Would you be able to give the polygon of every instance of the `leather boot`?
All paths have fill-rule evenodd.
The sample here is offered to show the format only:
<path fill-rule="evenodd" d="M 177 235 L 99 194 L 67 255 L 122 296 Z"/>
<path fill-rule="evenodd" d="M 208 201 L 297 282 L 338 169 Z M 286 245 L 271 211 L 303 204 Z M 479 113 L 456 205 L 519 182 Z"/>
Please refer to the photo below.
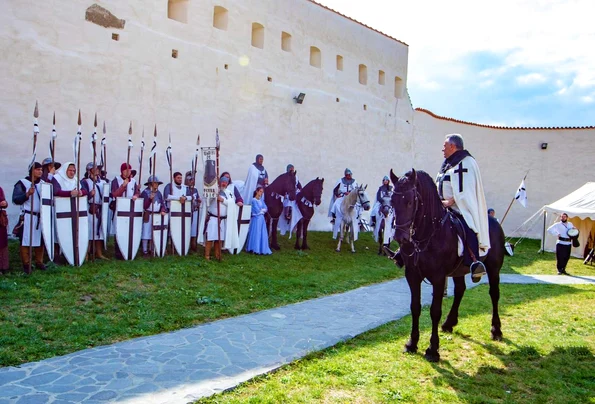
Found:
<path fill-rule="evenodd" d="M 46 267 L 44 263 L 43 264 L 44 252 L 44 247 L 42 246 L 38 246 L 40 247 L 35 247 L 33 248 L 35 265 L 37 269 L 45 271 Z"/>
<path fill-rule="evenodd" d="M 104 256 L 102 251 L 103 247 L 103 241 L 101 240 L 96 240 L 94 241 L 95 245 L 95 250 L 96 258 L 104 260 L 108 260 L 110 259 Z"/>
<path fill-rule="evenodd" d="M 30 266 L 31 260 L 30 262 L 29 251 L 29 247 L 27 246 L 21 246 L 20 249 L 20 254 L 22 262 L 23 267 L 23 271 L 27 274 L 31 274 L 32 270 Z"/>
<path fill-rule="evenodd" d="M 213 244 L 213 242 L 211 241 L 206 241 L 205 244 L 205 260 L 209 260 L 210 262 L 210 255 Z"/>
<path fill-rule="evenodd" d="M 221 241 L 216 241 L 214 242 L 215 252 L 215 257 L 217 260 L 221 260 Z"/>
<path fill-rule="evenodd" d="M 195 252 L 197 252 L 197 238 L 195 237 L 191 237 L 190 244 L 190 251 Z"/>

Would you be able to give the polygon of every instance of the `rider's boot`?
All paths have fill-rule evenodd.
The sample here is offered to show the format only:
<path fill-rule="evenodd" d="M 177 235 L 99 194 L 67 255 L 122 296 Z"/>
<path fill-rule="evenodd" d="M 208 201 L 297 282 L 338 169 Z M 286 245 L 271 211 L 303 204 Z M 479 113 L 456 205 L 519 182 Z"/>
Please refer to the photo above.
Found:
<path fill-rule="evenodd" d="M 486 275 L 486 269 L 484 264 L 480 261 L 476 260 L 470 266 L 471 275 L 473 284 L 474 283 L 478 283 L 481 279 L 483 275 Z"/>

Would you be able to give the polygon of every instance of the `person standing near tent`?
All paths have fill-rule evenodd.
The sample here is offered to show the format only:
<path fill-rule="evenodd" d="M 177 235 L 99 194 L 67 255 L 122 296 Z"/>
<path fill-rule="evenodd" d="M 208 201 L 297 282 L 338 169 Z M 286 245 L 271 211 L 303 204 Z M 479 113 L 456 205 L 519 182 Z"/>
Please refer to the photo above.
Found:
<path fill-rule="evenodd" d="M 548 233 L 558 237 L 556 248 L 557 269 L 559 275 L 569 275 L 566 271 L 566 267 L 570 257 L 571 251 L 571 239 L 568 235 L 568 230 L 574 228 L 574 225 L 568 221 L 568 215 L 565 213 L 561 213 L 560 221 L 555 223 L 547 229 Z"/>

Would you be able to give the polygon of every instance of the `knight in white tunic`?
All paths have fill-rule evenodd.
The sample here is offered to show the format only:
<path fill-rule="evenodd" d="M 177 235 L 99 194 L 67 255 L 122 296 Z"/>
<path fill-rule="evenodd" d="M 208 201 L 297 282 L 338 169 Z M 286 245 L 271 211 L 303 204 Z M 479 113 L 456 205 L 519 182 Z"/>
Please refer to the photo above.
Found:
<path fill-rule="evenodd" d="M 164 215 L 167 213 L 165 201 L 163 195 L 158 189 L 159 185 L 163 184 L 156 176 L 150 175 L 145 185 L 146 187 L 141 194 L 141 198 L 143 199 L 143 218 L 141 242 L 142 242 L 143 256 L 148 257 L 152 248 L 150 248 L 150 242 L 153 238 L 153 215 L 158 214 Z"/>
<path fill-rule="evenodd" d="M 41 203 L 42 165 L 35 162 L 30 171 L 30 175 L 18 181 L 14 186 L 12 198 L 13 203 L 22 207 L 22 212 L 24 216 L 24 222 L 20 247 L 20 255 L 22 262 L 24 273 L 31 274 L 31 261 L 34 260 L 36 268 L 44 271 L 46 268 L 43 262 L 44 250 L 41 241 L 40 211 Z M 32 246 L 33 257 L 30 256 L 29 250 Z"/>
<path fill-rule="evenodd" d="M 350 193 L 358 187 L 358 183 L 352 176 L 352 171 L 347 167 L 344 172 L 344 177 L 337 181 L 333 189 L 333 193 L 329 207 L 328 217 L 332 217 L 334 219 L 330 222 L 334 223 L 335 219 L 339 214 L 340 216 L 342 198 Z"/>
<path fill-rule="evenodd" d="M 92 161 L 86 165 L 87 176 L 81 180 L 81 188 L 87 193 L 88 197 L 89 215 L 88 214 L 89 239 L 92 244 L 90 251 L 93 247 L 96 258 L 108 260 L 103 254 L 103 238 L 102 215 L 104 184 L 108 183 L 99 176 L 102 165 L 94 165 Z"/>
<path fill-rule="evenodd" d="M 451 134 L 446 136 L 443 149 L 445 159 L 437 177 L 438 192 L 443 202 L 444 206 L 459 214 L 463 217 L 466 224 L 471 231 L 467 231 L 467 247 L 464 252 L 465 264 L 470 265 L 474 282 L 478 282 L 485 273 L 485 268 L 478 258 L 487 254 L 490 247 L 487 207 L 480 171 L 476 161 L 464 147 L 464 142 L 462 136 L 458 134 Z M 472 250 L 468 257 L 468 249 Z"/>
<path fill-rule="evenodd" d="M 221 177 L 219 181 L 219 192 L 217 198 L 213 198 L 210 202 L 207 209 L 207 214 L 205 230 L 205 259 L 210 260 L 211 249 L 215 246 L 215 256 L 220 261 L 221 257 L 222 242 L 225 241 L 225 248 L 227 248 L 227 238 L 228 232 L 233 233 L 228 227 L 228 223 L 233 226 L 237 221 L 237 212 L 232 191 L 227 188 L 228 182 L 227 177 Z"/>
<path fill-rule="evenodd" d="M 254 190 L 256 189 L 257 185 L 261 185 L 264 189 L 268 184 L 268 174 L 266 170 L 263 165 L 264 159 L 262 155 L 259 153 L 256 157 L 255 162 L 250 166 L 244 186 L 242 193 L 242 199 L 245 201 L 251 201 L 253 197 Z"/>

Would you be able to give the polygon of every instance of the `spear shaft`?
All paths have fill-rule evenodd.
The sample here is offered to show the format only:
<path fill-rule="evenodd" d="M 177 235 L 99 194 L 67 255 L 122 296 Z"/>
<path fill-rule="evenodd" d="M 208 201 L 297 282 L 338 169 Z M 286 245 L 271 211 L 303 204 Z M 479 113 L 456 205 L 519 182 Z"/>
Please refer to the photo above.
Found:
<path fill-rule="evenodd" d="M 33 145 L 33 159 L 30 170 L 30 176 L 32 187 L 34 191 L 31 196 L 30 207 L 31 211 L 30 215 L 29 238 L 29 273 L 33 272 L 32 271 L 33 251 L 33 224 L 34 212 L 35 190 L 36 185 L 33 173 L 35 165 L 35 156 L 36 152 L 37 136 L 39 131 L 37 117 L 38 119 L 38 105 L 37 100 L 34 111 L 34 122 Z"/>
<path fill-rule="evenodd" d="M 152 164 L 152 168 L 153 169 L 149 168 L 152 173 L 154 179 L 156 171 L 156 146 L 154 150 L 154 154 L 152 156 L 152 161 L 150 161 Z M 153 238 L 154 231 L 153 227 L 154 227 L 153 217 L 151 215 L 151 238 Z M 157 131 L 155 124 L 154 135 L 154 145 L 156 145 Z M 153 215 L 155 200 L 154 202 L 154 195 L 151 202 L 151 210 Z M 157 255 L 156 254 L 155 243 L 153 239 L 153 256 Z M 160 245 L 159 255 L 161 255 L 164 247 Z M 153 191 L 151 186 L 151 188 L 151 194 Z M 163 232 L 163 230 L 160 231 Z"/>
<path fill-rule="evenodd" d="M 220 191 L 217 197 L 217 209 L 218 225 L 217 229 L 218 235 L 218 242 L 216 248 L 218 250 L 217 254 L 219 258 L 218 257 L 218 261 L 221 262 L 221 225 L 220 204 L 219 197 Z M 216 176 L 219 190 L 220 186 L 219 179 L 220 181 L 219 172 L 219 148 L 220 150 L 218 129 L 216 129 Z"/>
<path fill-rule="evenodd" d="M 96 112 L 94 123 L 94 129 L 92 141 L 93 155 L 93 161 L 91 173 L 93 186 L 92 191 L 94 194 L 90 202 L 94 205 L 91 213 L 92 215 L 92 235 L 93 233 L 91 250 L 92 252 L 92 259 L 94 263 L 96 256 L 96 237 L 98 232 L 96 226 L 96 217 L 97 207 L 95 204 L 95 194 L 97 191 L 96 187 L 97 181 L 97 177 L 96 156 L 96 146 L 97 124 L 97 114 Z"/>
<path fill-rule="evenodd" d="M 80 190 L 80 153 L 81 131 L 81 127 L 82 123 L 80 110 L 79 109 L 78 121 L 79 129 L 77 133 L 77 138 L 75 151 L 77 159 L 76 166 L 76 189 L 77 193 L 76 198 L 75 228 L 74 241 L 74 256 L 75 266 L 79 266 L 79 253 L 80 255 L 79 246 L 79 215 L 80 199 L 78 193 Z"/>
<path fill-rule="evenodd" d="M 174 192 L 173 191 L 173 158 L 171 144 L 171 132 L 169 135 L 169 156 L 168 163 L 169 161 L 170 181 L 170 193 Z M 173 257 L 174 253 L 173 238 L 171 237 L 171 233 L 170 231 L 169 237 L 171 241 L 171 254 Z M 184 219 L 183 217 L 182 220 Z"/>

